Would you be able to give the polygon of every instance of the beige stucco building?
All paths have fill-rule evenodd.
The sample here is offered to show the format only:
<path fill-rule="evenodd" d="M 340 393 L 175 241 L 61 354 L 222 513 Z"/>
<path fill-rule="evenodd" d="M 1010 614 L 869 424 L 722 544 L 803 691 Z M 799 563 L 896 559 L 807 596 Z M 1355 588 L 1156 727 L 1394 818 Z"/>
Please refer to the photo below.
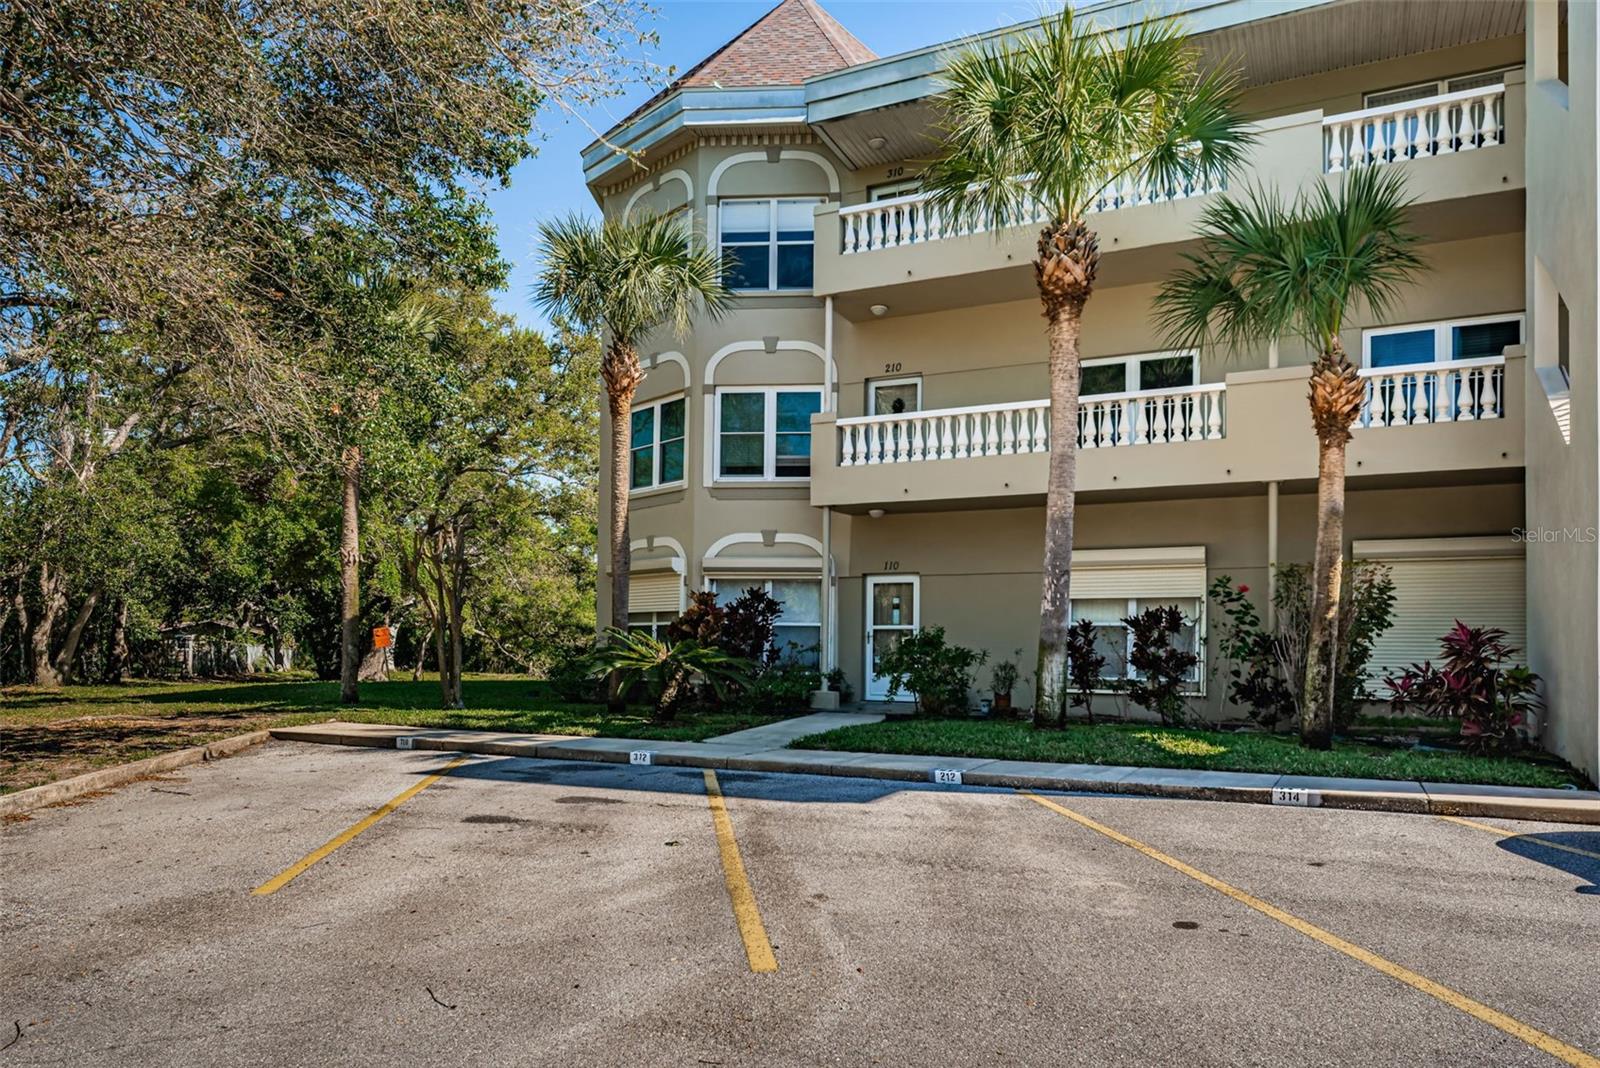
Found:
<path fill-rule="evenodd" d="M 587 181 L 606 213 L 676 212 L 734 261 L 737 310 L 687 336 L 653 338 L 633 420 L 631 625 L 666 622 L 693 590 L 768 585 L 785 605 L 783 638 L 845 674 L 859 698 L 883 698 L 872 655 L 913 626 L 943 625 L 953 640 L 1027 663 L 1036 640 L 1047 449 L 1045 340 L 1030 268 L 1034 229 L 962 234 L 922 208 L 915 175 L 931 148 L 931 98 L 950 45 L 878 59 L 809 0 L 787 0 L 611 131 L 583 154 Z M 1290 191 L 1372 165 L 1405 169 L 1431 270 L 1383 321 L 1352 321 L 1343 342 L 1360 359 L 1370 396 L 1350 452 L 1347 536 L 1352 556 L 1389 562 L 1398 588 L 1397 625 L 1379 642 L 1380 669 L 1432 656 L 1451 619 L 1506 627 L 1547 682 L 1542 741 L 1594 777 L 1600 768 L 1600 615 L 1597 267 L 1596 7 L 1544 0 L 1192 0 L 1183 17 L 1206 56 L 1241 63 L 1258 140 L 1239 180 Z M 1094 219 L 1104 259 L 1083 328 L 1085 368 L 1073 613 L 1102 623 L 1106 651 L 1126 649 L 1118 618 L 1145 603 L 1177 603 L 1196 621 L 1205 655 L 1194 700 L 1211 717 L 1229 717 L 1204 587 L 1226 574 L 1265 604 L 1275 565 L 1309 561 L 1314 531 L 1316 448 L 1304 395 L 1308 352 L 1288 340 L 1238 358 L 1166 350 L 1150 319 L 1150 298 L 1188 245 L 1212 189 L 1155 189 L 1132 183 L 1109 190 Z M 1080 10 L 1112 33 L 1145 15 L 1148 4 L 1115 1 Z"/>

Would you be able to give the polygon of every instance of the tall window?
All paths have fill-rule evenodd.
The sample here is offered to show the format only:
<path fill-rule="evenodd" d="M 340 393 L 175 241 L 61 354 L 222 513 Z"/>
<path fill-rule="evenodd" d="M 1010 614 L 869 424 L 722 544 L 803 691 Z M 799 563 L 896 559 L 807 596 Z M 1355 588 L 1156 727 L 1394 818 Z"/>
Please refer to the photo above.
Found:
<path fill-rule="evenodd" d="M 798 480 L 810 478 L 810 416 L 821 409 L 821 390 L 814 387 L 730 387 L 716 391 L 716 447 L 715 468 L 718 478 L 737 480 Z"/>
<path fill-rule="evenodd" d="M 711 586 L 719 605 L 728 605 L 750 587 L 761 588 L 782 606 L 774 630 L 774 646 L 780 658 L 811 667 L 819 666 L 821 627 L 821 584 L 819 579 L 797 579 L 776 578 L 772 579 L 712 579 Z"/>
<path fill-rule="evenodd" d="M 680 397 L 635 408 L 631 415 L 631 466 L 630 489 L 642 489 L 679 483 L 684 480 L 685 438 L 685 400 Z"/>
<path fill-rule="evenodd" d="M 814 247 L 814 211 L 821 198 L 795 199 L 726 200 L 719 203 L 720 246 L 726 260 L 724 282 L 730 289 L 744 291 L 810 290 L 813 283 Z"/>
<path fill-rule="evenodd" d="M 1523 317 L 1521 313 L 1370 329 L 1363 332 L 1363 365 L 1370 368 L 1379 368 L 1500 356 L 1506 346 L 1522 343 Z"/>
<path fill-rule="evenodd" d="M 1197 647 L 1200 604 L 1198 600 L 1190 598 L 1076 598 L 1071 601 L 1071 614 L 1074 621 L 1088 619 L 1095 624 L 1095 649 L 1106 661 L 1102 669 L 1102 678 L 1111 681 L 1135 677 L 1128 664 L 1132 648 L 1132 632 L 1121 620 L 1155 607 L 1171 605 L 1180 609 L 1184 616 L 1184 625 L 1174 641 L 1175 647 L 1202 655 Z M 1201 666 L 1197 664 L 1191 671 L 1189 680 L 1199 683 Z"/>

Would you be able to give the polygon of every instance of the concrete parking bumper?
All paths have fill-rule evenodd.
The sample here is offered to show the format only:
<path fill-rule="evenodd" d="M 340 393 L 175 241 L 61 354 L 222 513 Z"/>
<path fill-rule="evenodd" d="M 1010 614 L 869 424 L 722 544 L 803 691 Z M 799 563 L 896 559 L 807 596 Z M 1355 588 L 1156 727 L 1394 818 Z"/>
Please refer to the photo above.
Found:
<path fill-rule="evenodd" d="M 271 730 L 274 738 L 315 743 L 409 748 L 557 759 L 840 776 L 1056 791 L 1126 794 L 1210 800 L 1445 815 L 1492 817 L 1600 825 L 1600 792 L 1190 770 L 793 749 L 782 748 L 783 741 L 815 732 L 820 714 L 697 743 L 470 731 L 426 730 L 387 725 L 334 722 Z"/>

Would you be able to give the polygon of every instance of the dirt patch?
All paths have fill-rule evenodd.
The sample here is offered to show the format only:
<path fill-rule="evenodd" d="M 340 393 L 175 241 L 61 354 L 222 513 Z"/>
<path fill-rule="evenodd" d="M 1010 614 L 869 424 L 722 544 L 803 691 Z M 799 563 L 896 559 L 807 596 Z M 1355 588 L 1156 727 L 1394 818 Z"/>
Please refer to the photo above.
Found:
<path fill-rule="evenodd" d="M 274 714 L 207 716 L 203 715 L 163 717 L 139 716 L 84 716 L 50 722 L 9 722 L 0 716 L 0 793 L 21 790 L 111 766 L 195 746 L 266 727 L 279 717 Z"/>

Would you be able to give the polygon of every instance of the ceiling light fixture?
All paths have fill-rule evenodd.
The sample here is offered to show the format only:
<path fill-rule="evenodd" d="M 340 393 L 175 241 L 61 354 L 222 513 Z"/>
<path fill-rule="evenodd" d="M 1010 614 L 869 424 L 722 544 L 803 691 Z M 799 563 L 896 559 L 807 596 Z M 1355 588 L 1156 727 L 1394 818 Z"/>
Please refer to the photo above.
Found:
<path fill-rule="evenodd" d="M 875 304 L 868 307 L 871 314 L 876 317 L 882 317 L 889 311 L 889 307 L 884 304 Z"/>
<path fill-rule="evenodd" d="M 869 509 L 868 515 L 874 519 L 881 519 L 885 514 L 884 509 L 878 508 Z"/>
<path fill-rule="evenodd" d="M 887 143 L 887 139 L 882 136 L 873 136 L 868 139 L 867 143 L 869 147 L 875 150 L 880 150 L 886 147 Z"/>

